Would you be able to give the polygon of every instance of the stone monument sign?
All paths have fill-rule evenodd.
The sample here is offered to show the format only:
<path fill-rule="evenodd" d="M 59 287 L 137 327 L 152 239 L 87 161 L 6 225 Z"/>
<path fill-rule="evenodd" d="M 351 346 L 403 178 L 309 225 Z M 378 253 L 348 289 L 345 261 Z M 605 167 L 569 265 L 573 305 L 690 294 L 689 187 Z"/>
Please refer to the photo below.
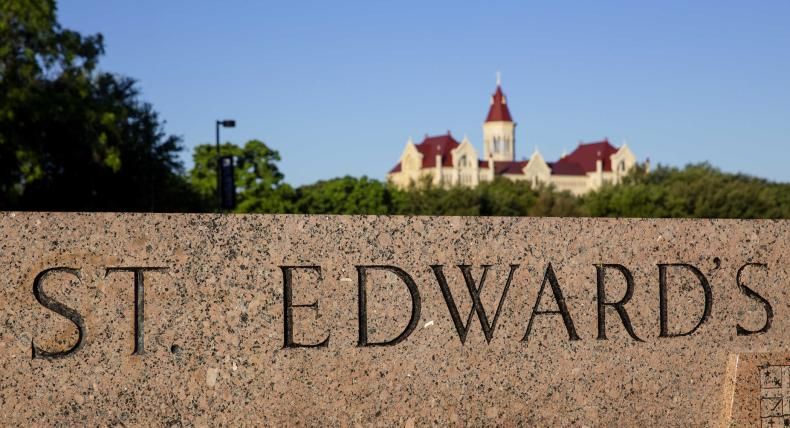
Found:
<path fill-rule="evenodd" d="M 773 221 L 333 216 L 32 213 L 0 213 L 0 424 L 4 426 L 50 425 L 347 425 L 708 426 L 790 426 L 790 221 Z"/>

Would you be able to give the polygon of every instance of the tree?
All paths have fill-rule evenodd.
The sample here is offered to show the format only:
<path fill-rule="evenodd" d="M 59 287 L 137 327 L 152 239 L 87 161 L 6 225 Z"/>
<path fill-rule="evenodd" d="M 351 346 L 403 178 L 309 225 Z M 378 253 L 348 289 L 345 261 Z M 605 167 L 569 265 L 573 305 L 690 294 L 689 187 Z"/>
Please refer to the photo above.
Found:
<path fill-rule="evenodd" d="M 265 143 L 259 140 L 249 140 L 243 148 L 231 143 L 223 143 L 220 148 L 220 156 L 233 156 L 235 165 L 234 178 L 237 188 L 237 212 L 259 212 L 282 213 L 292 211 L 293 189 L 288 185 L 282 183 L 284 177 L 275 163 L 281 160 L 278 152 L 269 148 Z M 217 163 L 216 146 L 209 144 L 201 144 L 194 148 L 193 157 L 194 165 L 189 174 L 190 183 L 203 200 L 205 206 L 217 207 Z"/>
<path fill-rule="evenodd" d="M 689 165 L 682 169 L 659 166 L 656 170 L 648 174 L 637 172 L 619 186 L 605 186 L 596 192 L 587 195 L 583 198 L 581 207 L 585 214 L 593 216 L 636 217 L 662 217 L 673 218 L 684 217 L 709 218 L 790 218 L 790 184 L 773 183 L 766 180 L 739 174 L 724 173 L 706 163 Z"/>
<path fill-rule="evenodd" d="M 383 183 L 366 177 L 357 178 L 347 176 L 340 178 L 336 178 L 297 188 L 295 206 L 296 212 L 310 214 L 389 214 L 393 212 L 392 189 Z"/>
<path fill-rule="evenodd" d="M 554 217 L 575 217 L 581 215 L 581 211 L 579 207 L 579 199 L 567 191 L 561 192 L 556 191 L 553 186 L 539 186 L 535 193 L 537 193 L 535 203 L 527 210 L 527 215 L 539 217 L 549 216 Z"/>
<path fill-rule="evenodd" d="M 181 175 L 182 167 L 177 158 L 181 143 L 177 137 L 165 135 L 157 114 L 149 104 L 139 101 L 135 81 L 95 70 L 104 49 L 101 35 L 83 36 L 76 32 L 60 28 L 57 20 L 54 0 L 7 0 L 0 3 L 0 208 L 8 209 L 162 211 L 195 209 L 197 201 Z"/>
<path fill-rule="evenodd" d="M 480 183 L 477 192 L 479 193 L 481 207 L 480 212 L 481 215 L 497 216 L 525 216 L 530 214 L 530 211 L 537 201 L 536 193 L 528 183 L 524 181 L 512 181 L 498 176 L 494 181 Z"/>
<path fill-rule="evenodd" d="M 475 189 L 461 186 L 444 187 L 433 185 L 430 176 L 425 176 L 419 183 L 413 183 L 396 197 L 396 213 L 404 215 L 454 215 L 475 216 L 480 215 L 480 202 Z"/>
<path fill-rule="evenodd" d="M 442 187 L 433 185 L 429 177 L 425 177 L 420 183 L 415 183 L 405 190 L 395 193 L 396 207 L 396 212 L 400 214 L 413 215 L 518 216 L 526 216 L 536 202 L 537 195 L 527 182 L 521 182 L 513 181 L 500 177 L 491 182 L 483 182 L 474 188 L 463 186 Z"/>

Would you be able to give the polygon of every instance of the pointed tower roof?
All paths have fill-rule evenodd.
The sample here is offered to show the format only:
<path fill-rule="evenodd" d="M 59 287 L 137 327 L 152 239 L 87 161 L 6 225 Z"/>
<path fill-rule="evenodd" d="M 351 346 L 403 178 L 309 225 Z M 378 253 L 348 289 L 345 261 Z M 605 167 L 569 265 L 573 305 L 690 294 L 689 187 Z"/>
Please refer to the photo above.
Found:
<path fill-rule="evenodd" d="M 486 120 L 486 122 L 502 121 L 513 122 L 507 104 L 507 100 L 498 81 L 496 90 L 491 99 L 491 105 Z"/>

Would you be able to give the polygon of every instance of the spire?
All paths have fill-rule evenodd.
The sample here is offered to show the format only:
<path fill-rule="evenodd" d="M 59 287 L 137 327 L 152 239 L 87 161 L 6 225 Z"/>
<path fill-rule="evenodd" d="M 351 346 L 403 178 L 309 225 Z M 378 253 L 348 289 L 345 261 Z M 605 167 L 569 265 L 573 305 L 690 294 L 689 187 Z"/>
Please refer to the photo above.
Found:
<path fill-rule="evenodd" d="M 512 122 L 512 118 L 507 105 L 507 100 L 500 86 L 500 77 L 498 72 L 497 75 L 497 88 L 491 99 L 491 105 L 485 122 L 495 122 L 497 121 Z"/>
<path fill-rule="evenodd" d="M 530 157 L 529 161 L 532 162 L 538 161 L 541 162 L 545 162 L 545 161 L 537 146 L 538 145 L 536 145 L 533 152 Z"/>

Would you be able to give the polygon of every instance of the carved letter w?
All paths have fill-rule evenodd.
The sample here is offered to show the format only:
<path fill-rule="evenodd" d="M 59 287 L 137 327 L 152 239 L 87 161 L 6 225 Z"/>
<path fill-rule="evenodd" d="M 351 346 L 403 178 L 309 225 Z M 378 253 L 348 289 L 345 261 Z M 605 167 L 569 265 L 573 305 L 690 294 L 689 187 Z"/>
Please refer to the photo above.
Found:
<path fill-rule="evenodd" d="M 485 310 L 481 302 L 480 297 L 490 265 L 482 265 L 483 271 L 480 279 L 479 286 L 475 284 L 471 271 L 471 265 L 457 265 L 463 274 L 472 302 L 472 306 L 465 324 L 462 321 L 442 269 L 442 265 L 432 265 L 431 267 L 435 274 L 452 319 L 462 344 L 464 344 L 467 336 L 473 315 L 476 313 L 478 317 L 486 339 L 489 344 L 492 339 L 495 327 L 504 301 L 509 289 L 515 271 L 520 265 L 510 265 L 510 271 L 508 277 L 493 318 L 490 323 Z"/>

